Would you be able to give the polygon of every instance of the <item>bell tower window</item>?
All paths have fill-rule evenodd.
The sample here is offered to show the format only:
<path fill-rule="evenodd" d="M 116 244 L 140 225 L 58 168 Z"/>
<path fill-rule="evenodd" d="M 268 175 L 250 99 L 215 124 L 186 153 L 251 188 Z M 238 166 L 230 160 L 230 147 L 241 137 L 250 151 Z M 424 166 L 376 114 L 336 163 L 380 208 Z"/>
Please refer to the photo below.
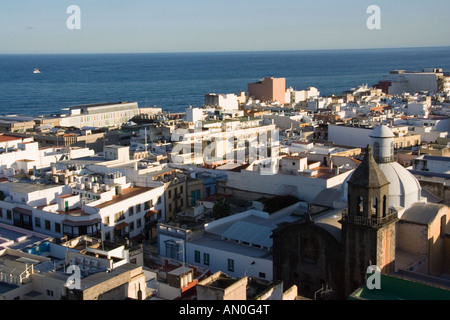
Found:
<path fill-rule="evenodd" d="M 362 216 L 363 214 L 364 206 L 363 202 L 363 198 L 364 197 L 360 196 L 358 198 L 358 204 L 357 209 L 358 215 Z"/>
<path fill-rule="evenodd" d="M 378 200 L 375 196 L 372 201 L 372 214 L 373 216 L 377 216 L 378 214 Z"/>

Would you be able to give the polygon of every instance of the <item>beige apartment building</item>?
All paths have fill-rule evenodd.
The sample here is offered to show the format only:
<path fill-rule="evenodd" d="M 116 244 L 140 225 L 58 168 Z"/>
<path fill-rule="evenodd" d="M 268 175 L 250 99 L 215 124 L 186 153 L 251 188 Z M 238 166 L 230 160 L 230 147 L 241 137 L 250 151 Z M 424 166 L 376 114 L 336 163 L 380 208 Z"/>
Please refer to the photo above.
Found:
<path fill-rule="evenodd" d="M 279 78 L 267 77 L 255 83 L 248 83 L 248 96 L 263 101 L 278 102 L 283 105 L 285 102 L 286 82 L 285 78 Z"/>

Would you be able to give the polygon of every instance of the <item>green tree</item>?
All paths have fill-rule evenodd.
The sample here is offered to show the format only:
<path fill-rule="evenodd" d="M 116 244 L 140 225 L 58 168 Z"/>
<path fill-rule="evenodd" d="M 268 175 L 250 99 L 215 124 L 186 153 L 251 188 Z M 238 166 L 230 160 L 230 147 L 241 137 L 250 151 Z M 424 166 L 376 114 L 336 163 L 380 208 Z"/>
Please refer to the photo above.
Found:
<path fill-rule="evenodd" d="M 221 218 L 225 217 L 229 215 L 231 210 L 230 204 L 228 202 L 224 197 L 220 197 L 216 202 L 214 205 L 213 210 L 213 212 L 216 218 Z"/>

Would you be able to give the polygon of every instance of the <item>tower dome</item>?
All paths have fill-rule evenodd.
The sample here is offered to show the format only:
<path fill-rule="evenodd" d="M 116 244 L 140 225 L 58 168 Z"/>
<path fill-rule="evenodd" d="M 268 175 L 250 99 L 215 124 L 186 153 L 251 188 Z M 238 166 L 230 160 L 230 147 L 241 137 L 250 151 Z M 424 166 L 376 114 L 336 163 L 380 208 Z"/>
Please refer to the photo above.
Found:
<path fill-rule="evenodd" d="M 394 161 L 394 140 L 395 136 L 391 130 L 385 125 L 380 125 L 374 129 L 370 135 L 373 151 L 373 155 L 377 163 L 386 163 Z"/>

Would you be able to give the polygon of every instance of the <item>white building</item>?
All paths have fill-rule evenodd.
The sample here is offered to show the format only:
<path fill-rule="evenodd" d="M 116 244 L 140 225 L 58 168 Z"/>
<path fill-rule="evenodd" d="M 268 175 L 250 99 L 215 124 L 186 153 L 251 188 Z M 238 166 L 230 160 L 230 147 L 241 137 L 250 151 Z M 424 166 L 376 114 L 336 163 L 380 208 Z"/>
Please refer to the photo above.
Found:
<path fill-rule="evenodd" d="M 308 111 L 314 112 L 325 109 L 332 103 L 332 98 L 328 97 L 317 97 L 319 98 L 314 98 L 310 99 L 306 102 L 307 104 L 306 106 Z"/>
<path fill-rule="evenodd" d="M 0 149 L 3 149 L 6 153 L 9 148 L 17 148 L 19 143 L 28 142 L 32 141 L 32 138 L 23 138 L 12 136 L 10 136 L 6 134 L 0 134 Z"/>
<path fill-rule="evenodd" d="M 280 171 L 276 172 L 269 172 L 263 167 L 263 163 L 256 163 L 238 172 L 232 171 L 222 171 L 227 175 L 227 180 L 219 183 L 219 188 L 225 188 L 229 193 L 246 194 L 256 197 L 267 195 L 292 195 L 303 201 L 309 202 L 316 198 L 319 193 L 328 188 L 336 187 L 341 185 L 350 173 L 350 171 L 344 172 L 338 172 L 333 168 L 321 166 L 319 167 L 315 166 L 309 170 L 305 170 L 296 174 L 288 173 Z"/>
<path fill-rule="evenodd" d="M 285 97 L 285 102 L 289 104 L 297 104 L 314 98 L 318 98 L 320 95 L 320 93 L 317 88 L 313 87 L 310 87 L 305 90 L 296 91 L 291 87 L 286 90 Z"/>
<path fill-rule="evenodd" d="M 5 178 L 22 173 L 33 175 L 35 170 L 50 167 L 51 163 L 59 161 L 63 159 L 79 158 L 93 155 L 94 151 L 87 148 L 71 147 L 51 147 L 39 148 L 39 142 L 33 142 L 31 138 L 27 138 L 20 142 L 16 141 L 14 143 L 10 141 L 8 147 L 0 150 L 0 178 Z"/>
<path fill-rule="evenodd" d="M 447 138 L 448 136 L 448 131 L 443 132 L 443 131 L 434 130 L 434 128 L 432 127 L 426 126 L 414 126 L 409 128 L 409 132 L 415 134 L 419 134 L 421 137 L 421 141 L 424 142 L 435 142 L 440 138 Z"/>
<path fill-rule="evenodd" d="M 27 249 L 32 253 L 11 249 L 0 249 L 0 300 L 59 300 L 63 298 L 85 300 L 123 300 L 128 298 L 135 299 L 146 299 L 148 295 L 142 266 L 128 263 L 127 259 L 116 253 L 124 253 L 123 246 L 116 246 L 111 250 L 111 243 L 105 243 L 97 249 L 92 248 L 91 245 L 79 243 L 78 248 L 67 247 L 48 242 L 44 242 Z"/>
<path fill-rule="evenodd" d="M 273 281 L 272 241 L 271 237 L 272 231 L 281 223 L 285 222 L 289 223 L 297 221 L 299 217 L 291 213 L 296 211 L 305 212 L 307 208 L 305 203 L 298 203 L 289 207 L 271 214 L 263 211 L 250 210 L 205 224 L 205 232 L 201 235 L 190 235 L 190 231 L 162 224 L 158 224 L 158 242 L 160 255 L 181 260 L 185 257 L 186 263 L 210 269 L 212 273 L 222 271 L 233 277 L 250 276 Z"/>
<path fill-rule="evenodd" d="M 82 235 L 100 236 L 100 231 L 106 240 L 113 240 L 117 237 L 125 237 L 132 238 L 142 234 L 148 218 L 160 217 L 163 208 L 161 204 L 164 191 L 163 186 L 153 188 L 147 187 L 135 187 L 123 182 L 124 177 L 102 179 L 94 176 L 78 177 L 73 186 L 54 184 L 45 185 L 28 182 L 8 182 L 0 184 L 0 189 L 6 198 L 0 202 L 0 222 L 17 226 L 59 238 L 66 236 L 70 238 Z"/>
<path fill-rule="evenodd" d="M 273 114 L 263 115 L 263 119 L 270 119 L 278 128 L 282 130 L 293 129 L 300 129 L 304 126 L 312 123 L 311 117 L 309 116 L 308 112 L 296 112 L 298 113 L 290 114 L 283 113 L 279 114 Z"/>
<path fill-rule="evenodd" d="M 174 144 L 173 150 L 169 155 L 172 162 L 179 164 L 201 164 L 205 163 L 211 165 L 215 163 L 222 164 L 223 161 L 237 161 L 241 163 L 245 162 L 249 155 L 249 150 L 254 151 L 255 157 L 259 147 L 263 145 L 267 147 L 278 142 L 276 125 L 264 123 L 272 123 L 268 120 L 258 120 L 240 121 L 218 122 L 203 124 L 203 128 L 195 128 L 194 130 L 182 129 L 182 128 L 174 130 L 172 137 Z"/>
<path fill-rule="evenodd" d="M 446 157 L 426 155 L 422 155 L 414 159 L 413 166 L 413 170 L 418 172 L 420 175 L 420 172 L 427 172 L 441 174 L 450 174 L 450 157 Z"/>
<path fill-rule="evenodd" d="M 430 107 L 431 107 L 429 103 L 425 101 L 414 101 L 416 102 L 412 102 L 408 103 L 407 107 L 403 109 L 405 114 L 414 116 L 427 118 L 430 112 Z"/>
<path fill-rule="evenodd" d="M 331 123 L 328 127 L 328 141 L 332 142 L 334 145 L 347 146 L 362 148 L 366 147 L 370 142 L 370 136 L 371 129 L 364 126 L 359 127 L 359 126 L 332 125 L 331 125 Z"/>
<path fill-rule="evenodd" d="M 11 224 L 60 238 L 64 236 L 73 237 L 81 235 L 97 235 L 101 232 L 105 239 L 111 240 L 117 237 L 126 237 L 131 238 L 142 235 L 145 226 L 147 222 L 164 218 L 164 185 L 158 182 L 143 180 L 138 178 L 151 171 L 158 170 L 158 166 L 144 163 L 140 164 L 140 160 L 130 160 L 128 147 L 107 146 L 105 150 L 105 156 L 60 161 L 52 166 L 51 172 L 38 176 L 33 180 L 22 179 L 15 182 L 6 182 L 0 183 L 0 189 L 5 197 L 0 203 L 0 222 Z"/>
<path fill-rule="evenodd" d="M 195 123 L 198 121 L 202 121 L 206 116 L 205 114 L 204 116 L 204 109 L 198 108 L 193 108 L 191 107 L 186 109 L 186 119 L 188 122 Z"/>
<path fill-rule="evenodd" d="M 76 106 L 72 106 L 62 110 L 69 112 L 67 114 L 63 115 L 60 121 L 60 126 L 65 127 L 74 127 L 79 128 L 90 127 L 88 128 L 97 127 L 115 127 L 126 123 L 135 116 L 139 115 L 140 113 L 137 102 L 121 102 L 117 103 L 105 103 Z"/>
<path fill-rule="evenodd" d="M 306 157 L 290 156 L 286 156 L 282 158 L 282 162 L 281 164 L 282 168 L 282 172 L 287 173 L 298 173 L 304 171 L 308 169 L 308 160 Z"/>
<path fill-rule="evenodd" d="M 420 117 L 410 118 L 406 120 L 406 124 L 410 126 L 419 127 L 428 127 L 435 131 L 443 132 L 448 133 L 450 130 L 450 117 L 446 116 L 431 116 L 426 118 L 424 117 Z"/>
<path fill-rule="evenodd" d="M 411 93 L 421 92 L 426 91 L 432 94 L 436 93 L 440 91 L 439 84 L 440 78 L 445 78 L 442 69 L 438 68 L 426 68 L 421 71 L 414 71 L 396 70 L 390 71 L 390 74 L 386 77 L 385 81 L 390 82 L 390 85 L 388 89 L 388 94 L 393 95 L 401 94 L 406 92 Z M 448 80 L 445 81 L 448 83 Z"/>
<path fill-rule="evenodd" d="M 207 107 L 217 107 L 225 111 L 238 110 L 239 108 L 238 98 L 237 95 L 233 94 L 220 94 L 210 93 L 205 95 L 205 101 L 204 105 Z"/>

